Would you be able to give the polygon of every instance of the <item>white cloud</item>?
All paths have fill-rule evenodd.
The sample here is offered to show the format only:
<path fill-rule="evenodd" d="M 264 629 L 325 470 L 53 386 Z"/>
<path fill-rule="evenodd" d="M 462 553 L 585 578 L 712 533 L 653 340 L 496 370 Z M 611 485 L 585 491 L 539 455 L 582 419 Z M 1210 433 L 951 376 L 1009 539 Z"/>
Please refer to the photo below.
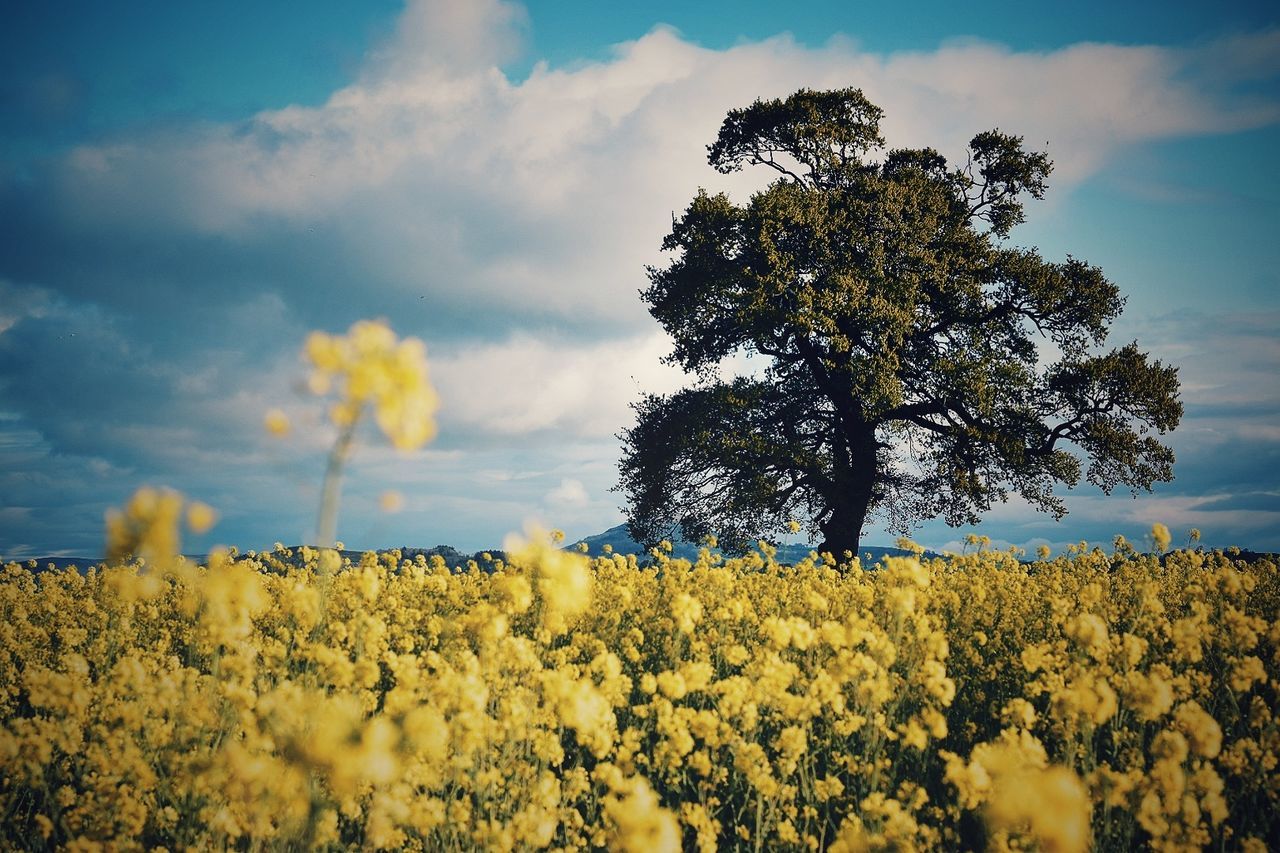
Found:
<path fill-rule="evenodd" d="M 718 51 L 699 47 L 663 26 L 617 48 L 608 60 L 558 69 L 539 64 L 525 81 L 513 82 L 495 68 L 519 40 L 524 12 L 508 3 L 411 2 L 393 38 L 371 58 L 365 72 L 319 107 L 292 107 L 260 113 L 243 125 L 216 125 L 80 148 L 67 159 L 60 174 L 63 197 L 89 225 L 109 219 L 116 228 L 124 210 L 134 226 L 163 225 L 250 241 L 264 222 L 329 229 L 334 241 L 374 288 L 419 292 L 439 303 L 464 301 L 491 311 L 644 323 L 635 292 L 670 220 L 700 185 L 744 192 L 768 175 L 719 176 L 705 165 L 705 150 L 728 109 L 804 87 L 860 86 L 886 110 L 885 130 L 892 145 L 935 145 L 956 156 L 972 134 L 996 126 L 1025 135 L 1032 146 L 1050 145 L 1058 194 L 1090 176 L 1127 145 L 1179 135 L 1226 132 L 1277 120 L 1276 101 L 1225 96 L 1220 59 L 1230 57 L 1235 79 L 1246 79 L 1275 64 L 1257 45 L 1275 42 L 1274 33 L 1214 43 L 1195 50 L 1085 43 L 1050 52 L 1021 52 L 977 40 L 946 44 L 935 51 L 885 55 L 866 52 L 843 38 L 812 49 L 783 36 Z"/>
<path fill-rule="evenodd" d="M 47 314 L 53 301 L 53 294 L 46 289 L 20 286 L 4 278 L 0 278 L 0 336 L 24 318 L 42 318 Z"/>
<path fill-rule="evenodd" d="M 424 2 L 417 0 L 406 5 L 393 38 L 373 55 L 365 76 L 374 79 L 403 79 L 441 68 L 457 71 L 461 69 L 488 68 L 513 58 L 519 52 L 522 30 L 528 26 L 527 12 L 521 5 L 501 0 L 466 0 L 462 2 Z"/>
<path fill-rule="evenodd" d="M 679 370 L 659 363 L 670 348 L 663 333 L 599 342 L 581 342 L 539 338 L 523 333 L 497 344 L 479 344 L 433 359 L 432 374 L 442 398 L 442 416 L 463 432 L 479 431 L 507 436 L 554 429 L 566 436 L 581 438 L 609 437 L 631 420 L 628 406 L 644 392 L 661 393 L 673 390 L 685 382 Z"/>
<path fill-rule="evenodd" d="M 589 503 L 590 499 L 582 482 L 578 479 L 566 478 L 561 480 L 558 486 L 547 494 L 546 499 L 551 503 L 557 505 L 564 505 L 583 506 Z"/>

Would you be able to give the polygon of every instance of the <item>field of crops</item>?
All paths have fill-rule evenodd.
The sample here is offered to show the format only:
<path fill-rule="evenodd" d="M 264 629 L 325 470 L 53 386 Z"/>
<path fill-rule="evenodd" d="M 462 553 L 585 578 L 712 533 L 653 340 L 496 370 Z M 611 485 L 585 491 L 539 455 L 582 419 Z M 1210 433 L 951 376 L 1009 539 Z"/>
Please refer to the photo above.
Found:
<path fill-rule="evenodd" d="M 693 563 L 655 548 L 651 560 L 563 551 L 556 535 L 534 531 L 507 544 L 505 557 L 460 567 L 395 552 L 366 555 L 353 566 L 334 541 L 339 479 L 361 418 L 369 416 L 396 446 L 411 449 L 431 438 L 436 402 L 420 341 L 398 341 L 383 323 L 357 323 L 346 338 L 313 333 L 305 350 L 316 395 L 337 394 L 329 416 L 338 432 L 325 478 L 318 539 L 337 548 L 213 553 L 202 566 L 180 558 L 182 526 L 205 531 L 217 514 L 172 492 L 144 489 L 106 519 L 107 562 L 82 572 L 11 563 L 0 569 L 0 845 L 22 849 L 540 849 L 703 850 L 1041 849 L 1058 851 L 1280 847 L 1280 567 L 1273 559 L 1169 548 L 1170 531 L 1155 524 L 1147 555 L 1118 538 L 1107 550 L 1081 543 L 1059 558 L 1025 562 L 970 536 L 974 552 L 942 559 L 895 557 L 873 567 L 816 554 L 796 565 L 779 565 L 770 546 L 731 561 L 706 548 Z M 265 425 L 277 436 L 290 432 L 284 413 L 270 412 Z"/>
<path fill-rule="evenodd" d="M 817 557 L 793 568 L 775 564 L 768 548 L 739 560 L 594 559 L 560 551 L 546 534 L 511 543 L 510 561 L 462 568 L 369 554 L 359 565 L 339 565 L 336 552 L 306 550 L 303 570 L 286 553 L 220 554 L 198 568 L 168 554 L 179 499 L 152 495 L 130 506 L 144 564 L 40 574 L 11 563 L 0 577 L 0 798 L 5 846 L 66 849 L 195 848 L 626 849 L 630 850 L 991 848 L 998 849 L 1263 849 L 1280 841 L 1280 723 L 1280 567 L 1219 552 L 1140 555 L 1123 544 L 1030 563 L 988 550 L 942 560 L 889 559 L 882 567 L 837 567 Z"/>

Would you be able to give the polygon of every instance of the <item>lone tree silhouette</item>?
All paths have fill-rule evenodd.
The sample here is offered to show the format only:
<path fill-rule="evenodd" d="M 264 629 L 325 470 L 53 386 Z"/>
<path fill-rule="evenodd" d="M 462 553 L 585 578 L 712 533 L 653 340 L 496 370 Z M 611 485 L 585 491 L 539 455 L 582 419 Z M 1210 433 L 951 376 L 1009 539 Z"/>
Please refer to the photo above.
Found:
<path fill-rule="evenodd" d="M 725 174 L 749 165 L 773 169 L 777 179 L 742 206 L 700 190 L 662 244 L 674 257 L 666 267 L 652 268 L 642 298 L 676 344 L 668 360 L 698 377 L 695 386 L 667 396 L 648 395 L 635 405 L 637 423 L 623 432 L 620 490 L 626 494 L 629 532 L 641 543 L 676 536 L 695 541 L 714 532 L 729 549 L 742 549 L 800 519 L 836 557 L 857 550 L 865 523 L 873 515 L 900 532 L 939 514 L 951 525 L 976 524 L 980 513 L 1012 492 L 1059 518 L 1067 512 L 1054 484 L 1076 485 L 1083 476 L 1109 494 L 1120 483 L 1136 491 L 1172 478 L 1173 452 L 1149 433 L 1173 430 L 1182 414 L 1176 369 L 1151 360 L 1133 343 L 1095 355 L 1125 300 L 1099 268 L 1069 256 L 1060 264 L 1008 243 L 1009 230 L 1022 221 L 1024 197 L 1042 198 L 1051 164 L 1044 154 L 1025 151 L 1021 138 L 992 130 L 973 137 L 965 166 L 955 169 L 935 149 L 884 150 L 879 109 L 854 89 L 806 91 L 729 112 L 709 153 L 709 164 Z M 721 379 L 717 366 L 739 352 L 765 359 L 765 368 L 752 378 Z"/>

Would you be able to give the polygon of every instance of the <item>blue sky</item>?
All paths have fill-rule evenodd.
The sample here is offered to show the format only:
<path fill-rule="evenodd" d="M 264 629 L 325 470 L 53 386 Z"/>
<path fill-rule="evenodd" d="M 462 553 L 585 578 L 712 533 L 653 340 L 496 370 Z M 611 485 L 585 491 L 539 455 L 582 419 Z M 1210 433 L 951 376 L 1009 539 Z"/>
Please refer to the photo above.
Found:
<path fill-rule="evenodd" d="M 1062 523 L 1013 503 L 995 508 L 977 531 L 1018 546 L 1143 537 L 1153 521 L 1203 530 L 1208 543 L 1280 550 L 1280 151 L 1280 12 L 1271 4 L 1075 4 L 1045 11 L 1024 3 L 916 4 L 912 11 L 835 2 L 753 3 L 423 2 L 311 3 L 305 16 L 273 3 L 180 4 L 136 1 L 111 4 L 52 2 L 8 9 L 0 49 L 0 423 L 0 556 L 100 554 L 102 513 L 145 483 L 171 486 L 217 507 L 222 520 L 189 551 L 221 542 L 251 549 L 310 537 L 327 441 L 318 404 L 299 393 L 301 343 L 309 329 L 342 330 L 361 317 L 386 317 L 397 331 L 425 339 L 443 401 L 439 440 L 406 457 L 367 435 L 347 479 L 339 534 L 350 545 L 492 547 L 531 518 L 586 536 L 618 523 L 617 436 L 639 391 L 671 391 L 685 380 L 658 362 L 668 346 L 636 295 L 671 218 L 701 186 L 745 197 L 766 175 L 718 176 L 702 159 L 726 110 L 802 87 L 861 86 L 885 111 L 890 145 L 932 145 L 955 157 L 972 134 L 993 127 L 1022 134 L 1056 161 L 1049 193 L 1013 237 L 1055 259 L 1069 253 L 1100 265 L 1130 298 L 1110 341 L 1137 340 L 1157 357 L 1181 365 L 1187 416 L 1170 440 L 1178 455 L 1175 481 L 1137 499 L 1076 489 Z M 288 444 L 264 435 L 262 413 L 275 405 L 290 411 L 298 431 Z M 914 538 L 944 549 L 968 532 L 929 521 Z M 405 493 L 404 511 L 382 514 L 376 498 L 389 487 Z"/>

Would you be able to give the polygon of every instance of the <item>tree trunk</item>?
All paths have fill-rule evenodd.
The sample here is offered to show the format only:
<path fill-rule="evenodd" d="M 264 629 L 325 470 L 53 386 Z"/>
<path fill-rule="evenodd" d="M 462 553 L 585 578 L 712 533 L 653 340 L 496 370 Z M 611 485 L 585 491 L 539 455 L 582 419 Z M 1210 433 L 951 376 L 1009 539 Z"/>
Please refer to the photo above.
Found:
<path fill-rule="evenodd" d="M 845 383 L 833 381 L 818 358 L 815 362 L 819 383 L 829 396 L 837 417 L 833 439 L 832 493 L 827 496 L 832 515 L 820 527 L 825 538 L 819 551 L 832 553 L 838 563 L 845 563 L 857 556 L 864 523 L 870 507 L 878 472 L 876 425 L 867 421 L 852 388 Z"/>
<path fill-rule="evenodd" d="M 877 473 L 874 442 L 868 442 L 862 451 L 851 454 L 851 465 L 836 469 L 841 476 L 835 482 L 836 493 L 831 501 L 832 511 L 827 521 L 819 526 L 825 539 L 818 551 L 832 553 L 840 564 L 849 561 L 844 552 L 857 556 L 864 525 L 871 503 Z"/>
<path fill-rule="evenodd" d="M 820 553 L 829 552 L 835 556 L 837 562 L 843 564 L 848 562 L 850 558 L 846 556 L 846 551 L 853 556 L 857 556 L 867 509 L 865 503 L 860 510 L 847 502 L 840 502 L 827 522 L 820 526 L 825 540 L 818 547 Z"/>

